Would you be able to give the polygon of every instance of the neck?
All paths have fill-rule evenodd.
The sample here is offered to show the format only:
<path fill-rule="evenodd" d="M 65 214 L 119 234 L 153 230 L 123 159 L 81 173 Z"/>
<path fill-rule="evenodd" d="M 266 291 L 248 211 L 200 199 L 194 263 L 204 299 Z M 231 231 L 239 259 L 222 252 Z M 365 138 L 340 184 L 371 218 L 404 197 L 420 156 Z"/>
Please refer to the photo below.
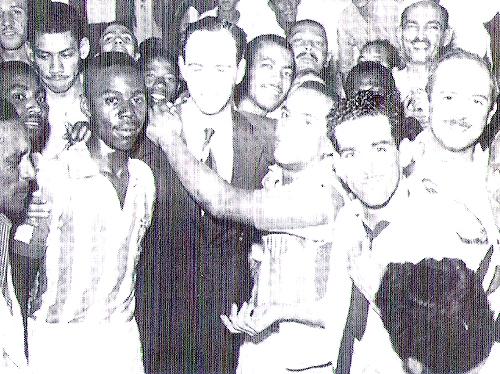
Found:
<path fill-rule="evenodd" d="M 406 62 L 406 69 L 409 76 L 415 76 L 420 78 L 424 77 L 428 77 L 430 69 L 430 64 L 418 64 L 410 62 Z"/>
<path fill-rule="evenodd" d="M 268 112 L 257 105 L 247 96 L 246 95 L 240 102 L 238 106 L 238 110 L 246 112 L 255 114 L 261 116 L 265 116 Z"/>
<path fill-rule="evenodd" d="M 113 149 L 106 145 L 102 140 L 92 136 L 88 144 L 89 151 L 92 158 L 97 164 L 101 172 L 110 173 L 119 177 L 122 171 L 127 167 L 130 156 L 130 152 Z"/>
<path fill-rule="evenodd" d="M 464 149 L 456 151 L 451 151 L 443 146 L 436 138 L 432 133 L 430 138 L 429 147 L 425 150 L 425 154 L 432 158 L 434 161 L 434 165 L 438 165 L 442 163 L 447 168 L 454 165 L 461 165 L 468 164 L 473 162 L 473 157 L 474 145 Z"/>
<path fill-rule="evenodd" d="M 382 220 L 388 220 L 390 223 L 390 213 L 394 208 L 396 206 L 401 203 L 402 196 L 404 195 L 404 191 L 405 190 L 398 186 L 392 196 L 384 206 L 375 208 L 364 205 L 363 208 L 364 216 L 364 220 L 367 225 L 371 230 L 375 229 L 376 224 Z"/>
<path fill-rule="evenodd" d="M 301 173 L 312 168 L 318 164 L 324 157 L 319 155 L 311 159 L 310 161 L 284 165 L 277 163 L 282 168 L 283 172 L 283 184 L 286 185 L 291 183 L 301 175 Z"/>
<path fill-rule="evenodd" d="M 83 93 L 83 88 L 81 84 L 79 79 L 76 79 L 74 83 L 67 91 L 63 92 L 54 92 L 49 89 L 46 86 L 46 94 L 48 99 L 51 100 L 66 100 L 73 101 L 79 98 L 80 98 Z"/>
<path fill-rule="evenodd" d="M 30 64 L 27 53 L 25 48 L 25 44 L 23 44 L 20 48 L 13 50 L 1 49 L 1 55 L 2 59 L 4 62 L 9 61 L 21 61 Z"/>

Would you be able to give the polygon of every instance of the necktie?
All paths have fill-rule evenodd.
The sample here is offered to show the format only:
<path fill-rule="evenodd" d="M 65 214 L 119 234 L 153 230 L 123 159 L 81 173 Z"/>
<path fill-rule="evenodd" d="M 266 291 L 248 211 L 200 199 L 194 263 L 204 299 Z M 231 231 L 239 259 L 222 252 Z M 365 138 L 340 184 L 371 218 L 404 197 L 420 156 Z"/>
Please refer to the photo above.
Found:
<path fill-rule="evenodd" d="M 349 374 L 352 360 L 352 356 L 355 339 L 361 340 L 365 332 L 368 315 L 369 302 L 357 287 L 353 283 L 352 288 L 350 305 L 343 336 L 339 350 L 336 372 L 338 374 Z M 371 250 L 373 241 L 390 223 L 382 220 L 376 224 L 373 231 L 363 222 L 369 244 L 370 252 Z"/>
<path fill-rule="evenodd" d="M 204 151 L 209 144 L 212 137 L 215 131 L 213 128 L 205 128 L 205 138 L 204 142 L 202 146 L 202 151 Z M 205 164 L 211 168 L 212 170 L 216 171 L 216 165 L 215 160 L 213 156 L 212 150 L 210 148 L 208 155 L 207 160 L 206 158 Z"/>

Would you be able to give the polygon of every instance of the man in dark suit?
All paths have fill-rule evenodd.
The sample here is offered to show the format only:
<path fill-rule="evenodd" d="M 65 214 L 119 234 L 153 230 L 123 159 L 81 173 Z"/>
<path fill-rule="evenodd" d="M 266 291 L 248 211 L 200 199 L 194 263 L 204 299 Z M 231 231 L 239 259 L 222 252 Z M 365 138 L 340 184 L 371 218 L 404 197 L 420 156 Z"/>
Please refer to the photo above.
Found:
<path fill-rule="evenodd" d="M 229 312 L 232 303 L 240 304 L 249 298 L 251 289 L 248 256 L 251 244 L 258 240 L 256 230 L 246 225 L 228 220 L 215 218 L 205 211 L 184 188 L 163 154 L 159 155 L 156 149 L 146 140 L 138 156 L 149 160 L 154 174 L 163 176 L 157 182 L 158 192 L 157 211 L 150 230 L 145 239 L 143 264 L 144 294 L 153 293 L 152 300 L 143 304 L 143 320 L 147 322 L 144 331 L 148 334 L 151 364 L 158 370 L 175 373 L 231 373 L 235 371 L 240 337 L 232 335 L 221 323 L 220 316 Z M 232 24 L 208 17 L 188 27 L 179 62 L 181 73 L 188 86 L 188 93 L 178 105 L 184 125 L 181 131 L 190 150 L 196 158 L 210 165 L 223 178 L 236 187 L 254 189 L 261 187 L 260 183 L 272 161 L 272 151 L 266 142 L 261 126 L 251 122 L 234 109 L 233 96 L 235 85 L 241 81 L 245 68 L 243 52 L 246 43 L 244 33 Z"/>

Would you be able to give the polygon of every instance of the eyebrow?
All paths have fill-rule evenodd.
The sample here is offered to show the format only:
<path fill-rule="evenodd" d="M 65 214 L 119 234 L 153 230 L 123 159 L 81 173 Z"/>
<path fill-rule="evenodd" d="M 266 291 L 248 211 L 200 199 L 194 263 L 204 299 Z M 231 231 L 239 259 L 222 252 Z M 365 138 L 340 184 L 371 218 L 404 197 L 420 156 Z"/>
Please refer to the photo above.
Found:
<path fill-rule="evenodd" d="M 264 57 L 261 62 L 266 61 L 270 61 L 274 64 L 275 64 L 275 60 L 273 58 L 269 57 Z"/>
<path fill-rule="evenodd" d="M 372 147 L 380 145 L 392 145 L 392 142 L 389 140 L 383 140 L 381 141 L 375 142 L 371 144 L 372 146 Z"/>
<path fill-rule="evenodd" d="M 26 85 L 24 85 L 17 83 L 9 87 L 10 91 L 11 90 L 15 89 L 28 90 L 28 86 Z"/>

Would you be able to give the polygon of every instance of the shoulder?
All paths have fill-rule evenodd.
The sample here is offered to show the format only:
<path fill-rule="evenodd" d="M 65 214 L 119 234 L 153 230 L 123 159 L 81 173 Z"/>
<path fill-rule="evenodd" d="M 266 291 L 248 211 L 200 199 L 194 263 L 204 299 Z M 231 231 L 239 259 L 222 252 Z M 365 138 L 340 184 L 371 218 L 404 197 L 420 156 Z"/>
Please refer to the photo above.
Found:
<path fill-rule="evenodd" d="M 138 159 L 130 159 L 128 164 L 130 176 L 137 180 L 139 184 L 149 190 L 150 189 L 154 190 L 155 186 L 155 182 L 153 174 L 150 167 L 143 161 Z"/>

